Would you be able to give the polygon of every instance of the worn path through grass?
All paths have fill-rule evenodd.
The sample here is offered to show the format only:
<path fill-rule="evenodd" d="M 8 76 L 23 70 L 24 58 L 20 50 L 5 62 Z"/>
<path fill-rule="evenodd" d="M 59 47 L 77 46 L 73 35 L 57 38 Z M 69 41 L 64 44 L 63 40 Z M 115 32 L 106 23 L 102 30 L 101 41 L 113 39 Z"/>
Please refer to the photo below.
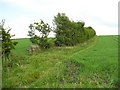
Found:
<path fill-rule="evenodd" d="M 78 53 L 74 56 L 70 58 L 69 59 L 66 63 L 69 64 L 69 69 L 65 69 L 68 70 L 67 76 L 66 74 L 65 77 L 70 77 L 68 78 L 63 78 L 63 79 L 62 83 L 64 81 L 63 87 L 68 87 L 72 84 L 73 85 L 72 87 L 92 88 L 107 88 L 118 87 L 118 54 L 118 36 L 99 36 L 99 38 L 97 44 L 93 47 L 86 50 L 80 53 Z M 79 65 L 79 67 L 76 67 L 76 65 Z M 69 78 L 73 78 L 74 79 L 69 79 Z M 73 68 L 75 68 L 77 68 L 74 70 Z M 71 75 L 68 74 L 70 73 Z"/>

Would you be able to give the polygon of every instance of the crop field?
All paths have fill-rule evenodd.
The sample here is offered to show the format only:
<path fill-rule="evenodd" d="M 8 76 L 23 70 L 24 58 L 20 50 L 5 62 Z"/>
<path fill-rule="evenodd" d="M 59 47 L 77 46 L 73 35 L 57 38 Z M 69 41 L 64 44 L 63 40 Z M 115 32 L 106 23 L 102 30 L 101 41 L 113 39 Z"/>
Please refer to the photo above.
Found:
<path fill-rule="evenodd" d="M 53 47 L 47 50 L 34 52 L 32 55 L 28 53 L 29 46 L 33 44 L 28 40 L 30 39 L 23 39 L 15 40 L 13 41 L 18 41 L 18 45 L 17 45 L 15 50 L 12 50 L 12 53 L 10 57 L 10 60 L 3 61 L 2 80 L 2 87 L 5 88 L 117 88 L 119 84 L 118 83 L 118 36 L 116 35 L 108 35 L 104 36 L 96 36 L 92 39 L 81 44 L 71 47 Z"/>

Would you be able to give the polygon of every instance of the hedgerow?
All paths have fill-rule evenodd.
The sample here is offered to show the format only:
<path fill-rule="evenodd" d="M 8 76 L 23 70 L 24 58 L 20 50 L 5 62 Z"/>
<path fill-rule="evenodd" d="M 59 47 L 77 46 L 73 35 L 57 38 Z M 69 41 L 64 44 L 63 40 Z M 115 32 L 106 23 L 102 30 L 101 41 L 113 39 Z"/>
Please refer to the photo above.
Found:
<path fill-rule="evenodd" d="M 64 14 L 66 13 L 58 13 L 57 16 L 54 16 L 54 21 L 53 19 L 55 27 L 54 33 L 55 31 L 56 35 L 56 39 L 55 42 L 56 46 L 73 46 L 79 43 L 81 43 L 89 39 L 90 39 L 96 35 L 96 34 L 95 30 L 91 27 L 84 27 L 85 23 L 86 22 L 82 22 L 78 21 L 79 22 L 70 21 L 69 18 Z"/>

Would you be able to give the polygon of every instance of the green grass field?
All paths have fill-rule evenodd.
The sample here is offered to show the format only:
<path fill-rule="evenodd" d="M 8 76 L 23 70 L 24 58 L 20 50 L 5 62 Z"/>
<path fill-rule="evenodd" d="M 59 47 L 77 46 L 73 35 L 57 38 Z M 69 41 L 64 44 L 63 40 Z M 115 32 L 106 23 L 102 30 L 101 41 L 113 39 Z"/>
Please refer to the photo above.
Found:
<path fill-rule="evenodd" d="M 57 47 L 51 48 L 47 50 L 41 51 L 36 51 L 33 55 L 29 55 L 27 50 L 32 43 L 27 39 L 15 40 L 19 42 L 19 43 L 16 47 L 16 49 L 12 51 L 12 56 L 11 54 L 10 60 L 4 61 L 3 62 L 3 70 L 2 74 L 3 74 L 2 78 L 3 78 L 2 84 L 3 88 L 55 88 L 114 88 L 118 87 L 118 36 L 116 35 L 110 36 L 101 36 L 95 37 L 92 39 L 82 44 L 77 45 L 73 47 Z"/>

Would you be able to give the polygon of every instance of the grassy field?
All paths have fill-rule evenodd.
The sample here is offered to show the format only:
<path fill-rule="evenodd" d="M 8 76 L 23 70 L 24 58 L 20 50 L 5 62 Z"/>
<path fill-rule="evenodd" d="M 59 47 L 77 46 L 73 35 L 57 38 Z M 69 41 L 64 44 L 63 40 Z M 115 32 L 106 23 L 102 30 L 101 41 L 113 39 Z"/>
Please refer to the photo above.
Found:
<path fill-rule="evenodd" d="M 21 55 L 25 54 L 28 54 L 28 51 L 26 50 L 28 50 L 30 45 L 32 45 L 32 42 L 30 42 L 30 39 L 17 39 L 12 41 L 17 41 L 19 44 L 18 43 L 15 50 L 12 50 L 12 52 L 18 54 L 23 54 Z"/>
<path fill-rule="evenodd" d="M 27 39 L 15 40 L 19 42 L 19 43 L 16 47 L 16 49 L 12 51 L 11 59 L 6 61 L 3 61 L 3 80 L 2 82 L 3 88 L 54 88 L 113 88 L 118 87 L 118 37 L 117 35 L 115 36 L 100 36 L 93 38 L 93 39 L 73 47 L 57 47 L 51 48 L 47 50 L 41 51 L 36 51 L 33 55 L 29 55 L 27 50 L 32 43 Z"/>

